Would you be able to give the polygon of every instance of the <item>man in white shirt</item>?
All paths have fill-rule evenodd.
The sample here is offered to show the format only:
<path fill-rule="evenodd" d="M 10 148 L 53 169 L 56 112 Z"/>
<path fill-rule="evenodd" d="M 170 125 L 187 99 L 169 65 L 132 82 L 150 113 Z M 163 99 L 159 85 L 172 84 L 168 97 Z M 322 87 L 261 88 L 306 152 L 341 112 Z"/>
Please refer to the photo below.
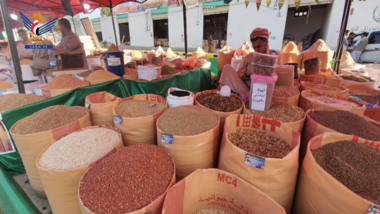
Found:
<path fill-rule="evenodd" d="M 368 34 L 367 32 L 363 32 L 360 39 L 356 41 L 356 42 L 353 46 L 353 50 L 351 54 L 352 57 L 355 62 L 358 62 L 362 53 L 365 49 L 368 43 L 368 37 L 367 39 Z"/>
<path fill-rule="evenodd" d="M 19 31 L 18 29 L 18 34 L 21 40 L 18 42 L 17 46 L 17 50 L 20 60 L 25 59 L 33 59 L 33 50 L 31 49 L 25 49 L 25 45 L 29 45 L 29 39 L 27 33 L 24 29 L 20 29 Z"/>

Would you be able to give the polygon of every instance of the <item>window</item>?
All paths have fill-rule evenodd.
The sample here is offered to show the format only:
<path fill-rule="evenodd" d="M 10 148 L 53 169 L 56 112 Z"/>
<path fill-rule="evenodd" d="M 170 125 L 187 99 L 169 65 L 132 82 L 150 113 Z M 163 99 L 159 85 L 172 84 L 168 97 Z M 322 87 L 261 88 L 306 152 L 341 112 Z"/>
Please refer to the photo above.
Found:
<path fill-rule="evenodd" d="M 369 37 L 369 44 L 380 44 L 380 32 L 373 32 Z"/>

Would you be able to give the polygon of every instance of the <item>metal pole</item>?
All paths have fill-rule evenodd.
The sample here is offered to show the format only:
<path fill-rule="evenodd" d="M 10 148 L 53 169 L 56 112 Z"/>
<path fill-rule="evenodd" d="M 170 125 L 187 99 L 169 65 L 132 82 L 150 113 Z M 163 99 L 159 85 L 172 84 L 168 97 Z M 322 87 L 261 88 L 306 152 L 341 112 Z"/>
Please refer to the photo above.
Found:
<path fill-rule="evenodd" d="M 11 25 L 10 16 L 7 5 L 6 0 L 0 0 L 1 12 L 4 25 L 8 38 L 8 43 L 10 50 L 12 58 L 14 69 L 16 75 L 19 93 L 25 93 L 24 85 L 23 82 L 21 69 L 18 55 L 16 45 L 13 34 Z"/>
<path fill-rule="evenodd" d="M 344 11 L 342 19 L 340 31 L 338 40 L 338 44 L 337 51 L 335 55 L 334 61 L 334 65 L 333 67 L 335 72 L 338 73 L 339 71 L 340 62 L 342 54 L 343 48 L 343 41 L 345 32 L 347 25 L 349 15 L 351 4 L 351 0 L 345 0 L 345 4 Z"/>
<path fill-rule="evenodd" d="M 185 57 L 186 59 L 188 55 L 188 51 L 187 36 L 187 26 L 186 9 L 185 0 L 182 1 L 183 10 L 183 14 L 184 28 L 184 36 L 185 52 Z"/>
<path fill-rule="evenodd" d="M 71 16 L 72 20 L 74 29 L 74 33 L 77 34 L 75 22 L 73 16 L 74 18 L 74 16 L 73 12 Z"/>
<path fill-rule="evenodd" d="M 113 15 L 112 6 L 112 0 L 109 0 L 111 13 L 112 21 L 112 22 L 114 33 L 115 38 L 116 46 L 118 46 L 118 39 L 115 27 L 114 19 Z"/>

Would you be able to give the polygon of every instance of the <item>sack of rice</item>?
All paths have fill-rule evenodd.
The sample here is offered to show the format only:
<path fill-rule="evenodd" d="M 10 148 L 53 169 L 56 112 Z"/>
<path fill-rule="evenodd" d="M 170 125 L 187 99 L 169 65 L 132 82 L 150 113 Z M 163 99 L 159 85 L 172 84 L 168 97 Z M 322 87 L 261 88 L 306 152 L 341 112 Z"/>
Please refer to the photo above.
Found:
<path fill-rule="evenodd" d="M 119 101 L 121 98 L 118 97 L 105 91 L 100 91 L 102 92 L 98 92 L 88 95 L 85 100 L 85 107 L 89 108 L 93 125 L 112 125 L 114 124 L 113 115 L 113 110 L 117 105 Z"/>
<path fill-rule="evenodd" d="M 272 98 L 272 101 L 276 101 L 286 103 L 294 106 L 298 106 L 300 93 L 299 90 L 295 89 L 294 87 L 280 86 L 275 86 Z"/>
<path fill-rule="evenodd" d="M 285 214 L 285 210 L 268 196 L 263 193 L 258 189 L 237 176 L 233 174 L 217 169 L 199 169 L 194 172 L 170 188 L 167 193 L 165 199 L 162 213 L 167 214 L 189 213 L 202 214 L 221 214 L 244 213 L 266 214 L 270 213 Z"/>
<path fill-rule="evenodd" d="M 80 182 L 79 191 L 79 195 L 81 210 L 83 214 L 108 213 L 161 213 L 164 200 L 167 191 L 175 182 L 175 173 L 173 160 L 167 152 L 160 148 L 154 145 L 132 145 L 122 149 L 95 164 L 83 177 Z"/>
<path fill-rule="evenodd" d="M 86 77 L 85 80 L 89 82 L 91 86 L 92 85 L 93 85 L 110 81 L 118 79 L 120 79 L 120 77 L 111 72 L 104 70 L 96 70 Z"/>
<path fill-rule="evenodd" d="M 190 91 L 188 91 L 181 89 L 173 87 L 170 87 L 168 90 L 167 101 L 169 108 L 173 108 L 181 106 L 189 105 L 193 105 L 194 103 L 194 94 Z"/>
<path fill-rule="evenodd" d="M 40 177 L 52 210 L 55 214 L 64 213 L 68 213 L 72 214 L 76 213 L 81 214 L 78 195 L 79 182 L 83 175 L 94 165 L 99 161 L 104 158 L 115 152 L 123 147 L 120 131 L 110 126 L 91 126 L 72 133 L 52 143 L 49 147 L 44 149 L 39 155 L 36 163 Z"/>
<path fill-rule="evenodd" d="M 282 65 L 290 63 L 295 63 L 299 66 L 301 62 L 301 55 L 296 44 L 294 42 L 290 42 L 286 44 L 280 52 L 280 58 L 279 56 L 280 62 L 281 66 Z"/>
<path fill-rule="evenodd" d="M 309 90 L 326 91 L 340 95 L 344 96 L 348 96 L 349 94 L 349 90 L 343 87 L 339 86 L 332 86 L 324 84 L 317 84 L 317 83 L 301 81 L 300 86 L 301 90 Z"/>
<path fill-rule="evenodd" d="M 53 97 L 67 92 L 75 89 L 81 87 L 88 86 L 90 82 L 84 81 L 67 74 L 63 74 L 55 78 L 50 82 L 42 87 L 42 91 L 43 95 L 47 98 Z"/>
<path fill-rule="evenodd" d="M 114 125 L 121 130 L 123 138 L 124 145 L 127 146 L 137 144 L 156 144 L 156 123 L 157 119 L 167 108 L 167 104 L 165 98 L 158 95 L 150 94 L 140 94 L 120 100 L 116 107 L 114 111 Z"/>
<path fill-rule="evenodd" d="M 330 68 L 331 68 L 331 62 L 333 57 L 334 51 L 332 51 L 322 39 L 319 39 L 308 49 L 302 53 L 303 57 L 303 61 L 310 59 L 319 57 L 320 61 L 320 68 L 326 70 Z"/>
<path fill-rule="evenodd" d="M 297 188 L 297 194 L 295 201 L 294 213 L 298 214 L 311 213 L 309 214 L 330 213 L 379 213 L 380 203 L 380 191 L 379 187 L 380 177 L 380 141 L 371 141 L 352 135 L 345 135 L 327 132 L 314 138 L 310 141 L 304 161 L 300 172 L 300 176 Z"/>
<path fill-rule="evenodd" d="M 231 59 L 232 59 L 234 55 L 234 51 L 231 47 L 227 46 L 225 46 L 225 47 L 218 51 L 217 63 L 217 67 L 219 71 L 223 69 L 224 65 L 229 64 L 231 64 Z"/>
<path fill-rule="evenodd" d="M 256 115 L 231 115 L 226 120 L 224 133 L 220 151 L 218 168 L 237 175 L 262 191 L 282 206 L 290 213 L 292 205 L 294 192 L 296 185 L 298 170 L 298 159 L 300 139 L 300 134 L 289 127 L 276 120 L 263 117 Z"/>
<path fill-rule="evenodd" d="M 87 108 L 75 106 L 75 107 L 59 105 L 51 106 L 36 112 L 33 114 L 18 121 L 11 127 L 10 132 L 20 155 L 33 190 L 38 195 L 42 197 L 46 197 L 38 172 L 36 165 L 36 161 L 38 154 L 54 140 L 56 140 L 74 131 L 91 125 L 90 115 Z"/>
<path fill-rule="evenodd" d="M 196 58 L 197 59 L 203 59 L 207 60 L 208 59 L 208 55 L 207 54 L 202 48 L 198 47 L 195 52 L 192 52 L 192 57 Z"/>
<path fill-rule="evenodd" d="M 216 167 L 219 148 L 219 133 L 220 129 L 219 120 L 219 116 L 210 110 L 202 108 L 198 106 L 182 106 L 175 108 L 170 108 L 161 115 L 157 121 L 157 136 L 158 146 L 159 146 L 171 154 L 175 162 L 177 179 L 179 180 L 190 174 L 197 169 L 202 168 L 211 168 Z"/>

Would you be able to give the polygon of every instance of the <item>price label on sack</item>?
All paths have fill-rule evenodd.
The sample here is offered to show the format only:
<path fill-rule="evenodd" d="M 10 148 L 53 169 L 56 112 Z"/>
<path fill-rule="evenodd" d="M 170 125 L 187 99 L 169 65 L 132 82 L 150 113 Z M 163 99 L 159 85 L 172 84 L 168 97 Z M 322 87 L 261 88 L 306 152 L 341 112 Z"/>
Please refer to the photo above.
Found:
<path fill-rule="evenodd" d="M 121 61 L 119 57 L 117 57 L 111 56 L 107 58 L 107 62 L 108 66 L 119 66 L 121 65 Z"/>
<path fill-rule="evenodd" d="M 265 158 L 260 157 L 247 153 L 245 155 L 245 164 L 249 165 L 256 168 L 263 169 L 264 169 L 265 165 Z"/>
<path fill-rule="evenodd" d="M 380 214 L 380 207 L 375 206 L 377 205 L 372 204 L 369 208 L 367 214 Z"/>
<path fill-rule="evenodd" d="M 122 125 L 123 121 L 121 117 L 116 115 L 113 116 L 114 122 L 115 124 L 119 124 Z"/>
<path fill-rule="evenodd" d="M 0 113 L 0 136 L 2 136 L 0 139 L 0 147 L 1 149 L 0 156 L 2 155 L 11 153 L 16 151 L 15 148 L 14 144 L 10 135 L 9 131 L 5 125 L 2 120 L 2 116 Z"/>
<path fill-rule="evenodd" d="M 172 144 L 173 144 L 173 136 L 168 134 L 163 134 L 162 132 L 161 136 L 161 140 L 163 143 Z"/>

